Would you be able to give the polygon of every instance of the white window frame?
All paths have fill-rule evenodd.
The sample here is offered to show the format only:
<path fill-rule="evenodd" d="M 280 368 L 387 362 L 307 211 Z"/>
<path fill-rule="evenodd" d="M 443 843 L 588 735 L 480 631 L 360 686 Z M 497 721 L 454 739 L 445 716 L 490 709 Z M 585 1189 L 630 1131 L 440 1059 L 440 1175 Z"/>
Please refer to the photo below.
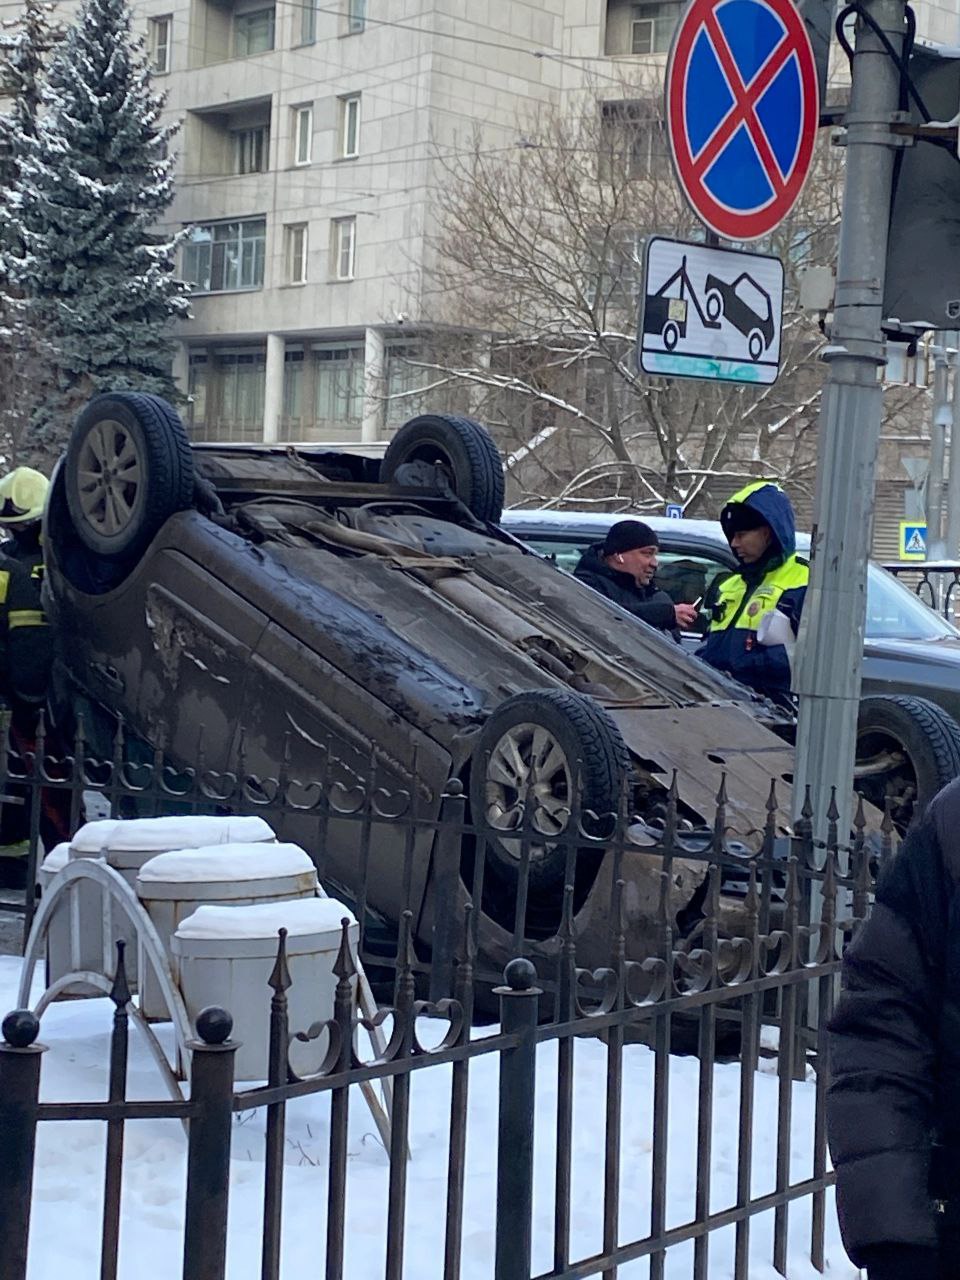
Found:
<path fill-rule="evenodd" d="M 197 293 L 212 293 L 250 291 L 263 288 L 265 274 L 266 218 L 259 217 L 194 224 L 182 248 L 181 276 Z M 205 267 L 206 281 L 201 281 L 190 275 L 191 267 L 195 271 Z"/>
<path fill-rule="evenodd" d="M 171 67 L 172 33 L 173 14 L 168 14 L 149 19 L 149 33 L 150 67 L 151 74 L 157 75 L 170 73 Z"/>
<path fill-rule="evenodd" d="M 313 105 L 304 105 L 294 108 L 293 112 L 294 122 L 293 138 L 294 166 L 300 166 L 310 165 L 312 158 L 313 120 Z"/>
<path fill-rule="evenodd" d="M 366 0 L 346 0 L 347 12 L 347 34 L 351 35 L 361 33 L 365 30 L 366 12 Z"/>
<path fill-rule="evenodd" d="M 332 219 L 332 234 L 331 238 L 332 268 L 331 275 L 334 280 L 347 281 L 355 279 L 356 255 L 356 216 Z"/>
<path fill-rule="evenodd" d="M 254 9 L 246 9 L 234 14 L 232 35 L 233 51 L 234 57 L 241 58 L 257 56 L 276 50 L 276 5 L 265 5 Z M 240 46 L 238 24 L 244 24 L 254 18 L 270 14 L 270 44 L 264 48 L 251 50 L 247 46 L 241 51 Z M 244 45 L 249 45 L 249 31 L 245 31 Z"/>
<path fill-rule="evenodd" d="M 301 11 L 299 45 L 311 45 L 316 43 L 317 15 L 317 0 L 303 0 Z"/>
<path fill-rule="evenodd" d="M 360 152 L 360 127 L 361 123 L 360 110 L 361 94 L 355 93 L 339 97 L 339 139 L 338 154 L 340 159 L 352 159 L 358 157 Z"/>
<path fill-rule="evenodd" d="M 674 29 L 680 13 L 680 7 L 675 0 L 653 0 L 653 2 L 643 3 L 634 6 L 630 27 L 630 53 L 635 56 L 649 56 L 668 52 Z M 637 40 L 640 30 L 645 30 L 645 38 Z M 643 47 L 638 48 L 638 43 Z"/>
<path fill-rule="evenodd" d="M 305 284 L 307 280 L 308 248 L 308 222 L 287 224 L 284 229 L 285 233 L 286 279 L 288 284 L 295 285 Z"/>
<path fill-rule="evenodd" d="M 233 149 L 233 173 L 238 174 L 261 173 L 269 171 L 269 158 L 270 136 L 269 124 L 262 124 L 231 130 Z"/>

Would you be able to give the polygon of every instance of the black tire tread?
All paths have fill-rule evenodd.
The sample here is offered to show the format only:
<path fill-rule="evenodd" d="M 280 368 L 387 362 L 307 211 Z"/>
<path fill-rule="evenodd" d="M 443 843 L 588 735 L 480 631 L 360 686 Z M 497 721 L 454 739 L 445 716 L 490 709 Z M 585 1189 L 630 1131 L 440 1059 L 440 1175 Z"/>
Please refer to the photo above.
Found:
<path fill-rule="evenodd" d="M 453 414 L 429 414 L 416 417 L 400 428 L 385 451 L 381 472 L 384 481 L 392 479 L 397 467 L 405 461 L 412 442 L 415 446 L 424 427 L 440 423 L 449 426 L 456 434 L 467 459 L 472 479 L 472 492 L 468 495 L 460 495 L 475 517 L 481 521 L 497 523 L 502 513 L 505 494 L 505 483 L 502 460 L 495 443 L 486 428 L 474 419 Z"/>
<path fill-rule="evenodd" d="M 118 554 L 128 556 L 142 549 L 165 520 L 176 511 L 188 509 L 193 504 L 194 484 L 193 457 L 188 437 L 178 414 L 166 400 L 149 392 L 116 391 L 97 396 L 82 410 L 67 450 L 66 464 L 68 476 L 74 463 L 77 450 L 77 429 L 98 409 L 107 410 L 111 403 L 121 405 L 135 416 L 143 433 L 150 455 L 149 484 L 145 494 L 141 528 Z M 67 496 L 74 525 L 81 540 L 97 550 L 84 536 L 84 531 L 71 502 L 71 485 L 67 484 Z"/>
<path fill-rule="evenodd" d="M 893 706 L 906 717 L 910 718 L 927 741 L 936 765 L 938 777 L 936 790 L 960 775 L 960 726 L 954 718 L 936 703 L 918 696 L 889 694 L 872 694 L 862 699 L 858 731 L 863 728 L 862 720 L 865 712 L 869 713 L 871 704 Z M 883 726 L 877 723 L 876 728 L 881 731 Z"/>

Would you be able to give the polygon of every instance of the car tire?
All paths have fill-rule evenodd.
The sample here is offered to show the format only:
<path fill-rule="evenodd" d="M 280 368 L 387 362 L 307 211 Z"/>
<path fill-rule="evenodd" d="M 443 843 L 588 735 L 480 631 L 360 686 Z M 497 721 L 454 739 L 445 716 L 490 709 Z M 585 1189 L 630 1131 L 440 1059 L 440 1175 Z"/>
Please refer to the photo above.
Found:
<path fill-rule="evenodd" d="M 662 340 L 665 348 L 668 352 L 672 352 L 675 348 L 679 340 L 679 330 L 677 326 L 674 322 L 670 321 L 665 326 L 662 333 Z"/>
<path fill-rule="evenodd" d="M 757 328 L 750 332 L 748 339 L 748 351 L 751 359 L 755 361 L 759 360 L 765 349 L 765 342 L 762 334 Z"/>
<path fill-rule="evenodd" d="M 192 505 L 194 490 L 193 461 L 188 437 L 177 412 L 163 399 L 151 394 L 121 391 L 98 396 L 81 411 L 73 427 L 64 464 L 65 493 L 69 515 L 78 538 L 87 549 L 106 558 L 129 559 L 139 554 L 171 515 Z"/>
<path fill-rule="evenodd" d="M 628 751 L 614 721 L 600 705 L 588 697 L 562 688 L 525 692 L 507 699 L 492 713 L 481 731 L 472 759 L 469 794 L 473 823 L 486 845 L 484 905 L 503 926 L 512 930 L 524 848 L 524 805 L 531 790 L 541 803 L 527 819 L 526 838 L 529 845 L 527 936 L 546 936 L 559 925 L 568 854 L 577 837 L 567 830 L 578 776 L 581 794 L 581 827 L 587 838 L 611 834 L 616 824 L 629 763 Z M 591 883 L 603 850 L 588 841 L 577 847 L 577 893 L 581 899 Z"/>
<path fill-rule="evenodd" d="M 720 321 L 723 311 L 723 298 L 717 289 L 711 289 L 706 295 L 704 301 L 704 310 L 708 320 L 712 322 Z"/>
<path fill-rule="evenodd" d="M 440 467 L 451 490 L 479 521 L 497 523 L 502 513 L 505 489 L 503 466 L 499 451 L 486 428 L 472 419 L 460 416 L 430 414 L 416 417 L 401 427 L 386 449 L 379 476 L 385 484 L 393 481 L 399 468 L 410 463 L 424 463 L 432 467 Z"/>
<path fill-rule="evenodd" d="M 924 698 L 905 695 L 869 695 L 861 700 L 857 726 L 856 775 L 857 789 L 881 809 L 889 798 L 894 822 L 903 831 L 942 787 L 960 775 L 960 724 L 938 705 Z M 890 767 L 883 769 L 885 756 L 891 759 Z M 899 764 L 894 761 L 895 756 L 903 757 Z"/>

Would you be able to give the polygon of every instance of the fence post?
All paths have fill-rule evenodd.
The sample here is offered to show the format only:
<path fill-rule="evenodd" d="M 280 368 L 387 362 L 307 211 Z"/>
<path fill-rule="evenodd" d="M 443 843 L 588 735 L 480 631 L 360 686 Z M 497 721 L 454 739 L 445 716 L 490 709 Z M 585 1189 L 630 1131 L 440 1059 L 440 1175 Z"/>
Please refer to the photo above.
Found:
<path fill-rule="evenodd" d="M 34 1043 L 39 1032 L 39 1021 L 30 1010 L 17 1010 L 7 1015 L 2 1022 L 3 1041 L 0 1045 L 0 1223 L 0 1267 L 5 1280 L 22 1280 L 26 1277 L 41 1060 L 45 1046 Z"/>
<path fill-rule="evenodd" d="M 233 1019 L 222 1009 L 211 1007 L 200 1011 L 196 1026 L 199 1039 L 188 1044 L 192 1057 L 191 1082 L 191 1102 L 194 1107 L 189 1126 L 183 1280 L 224 1280 L 225 1274 L 234 1065 L 234 1055 L 240 1044 L 229 1039 Z"/>
<path fill-rule="evenodd" d="M 516 958 L 507 965 L 504 974 L 506 985 L 495 990 L 500 999 L 502 1034 L 518 1036 L 517 1047 L 503 1051 L 500 1058 L 495 1280 L 530 1280 L 532 1253 L 533 1160 L 536 1069 L 536 1035 L 540 990 L 534 985 L 537 975 L 533 964 L 525 958 Z"/>
<path fill-rule="evenodd" d="M 452 777 L 446 785 L 441 804 L 435 855 L 433 929 L 429 998 L 434 1003 L 453 996 L 457 948 L 459 937 L 458 891 L 460 882 L 461 844 L 464 832 L 466 802 L 461 781 Z"/>

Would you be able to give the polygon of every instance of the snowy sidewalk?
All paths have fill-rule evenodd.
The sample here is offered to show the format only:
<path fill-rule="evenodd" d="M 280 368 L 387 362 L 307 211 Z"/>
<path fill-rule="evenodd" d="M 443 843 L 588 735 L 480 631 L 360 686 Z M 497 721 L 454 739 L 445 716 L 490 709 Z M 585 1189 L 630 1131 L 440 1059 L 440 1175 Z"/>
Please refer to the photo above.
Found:
<path fill-rule="evenodd" d="M 29 1280 L 94 1280 L 98 1275 L 105 1125 L 74 1121 L 39 1126 Z M 137 1121 L 127 1123 L 120 1275 L 128 1280 L 170 1280 L 180 1274 L 186 1145 L 181 1127 L 171 1121 Z M 413 1074 L 405 1270 L 408 1280 L 440 1280 L 442 1267 L 450 1071 L 442 1065 Z M 322 1272 L 329 1103 L 321 1094 L 288 1105 L 282 1276 L 286 1280 L 313 1280 Z M 493 1275 L 498 1060 L 492 1054 L 471 1064 L 463 1257 L 463 1280 L 486 1280 Z M 43 1062 L 42 1099 L 72 1101 L 105 1098 L 112 1007 L 106 999 L 55 1004 L 44 1016 L 40 1040 L 49 1047 Z M 573 1257 L 589 1256 L 601 1248 L 605 1050 L 598 1041 L 575 1040 L 576 1066 L 572 1208 Z M 388 1162 L 359 1092 L 351 1100 L 345 1275 L 350 1280 L 375 1280 L 383 1275 Z M 642 1238 L 649 1226 L 653 1054 L 641 1045 L 625 1049 L 620 1241 Z M 228 1280 L 258 1280 L 265 1115 L 261 1112 L 237 1116 L 234 1129 L 228 1265 Z M 693 1217 L 696 1162 L 697 1060 L 675 1057 L 671 1065 L 668 1225 L 679 1225 Z M 550 1271 L 552 1255 L 556 1043 L 539 1050 L 534 1241 L 534 1274 Z M 712 1210 L 734 1203 L 740 1066 L 716 1066 Z M 754 1132 L 754 1195 L 774 1190 L 777 1078 L 770 1070 L 757 1075 Z M 810 1176 L 814 1104 L 812 1084 L 795 1085 L 791 1162 L 794 1181 Z M 811 1280 L 816 1274 L 809 1261 L 810 1204 L 802 1201 L 792 1206 L 788 1273 L 791 1280 Z M 134 1031 L 131 1042 L 129 1097 L 143 1099 L 164 1096 L 146 1050 Z M 772 1280 L 772 1213 L 752 1220 L 751 1279 Z M 827 1274 L 845 1280 L 857 1276 L 840 1247 L 831 1194 L 827 1230 Z M 712 1235 L 710 1277 L 733 1275 L 733 1228 Z M 14 1007 L 20 965 L 15 957 L 0 957 L 0 1014 Z M 668 1252 L 667 1276 L 677 1280 L 691 1275 L 693 1246 L 689 1243 Z M 623 1280 L 647 1276 L 646 1260 L 621 1267 Z"/>

